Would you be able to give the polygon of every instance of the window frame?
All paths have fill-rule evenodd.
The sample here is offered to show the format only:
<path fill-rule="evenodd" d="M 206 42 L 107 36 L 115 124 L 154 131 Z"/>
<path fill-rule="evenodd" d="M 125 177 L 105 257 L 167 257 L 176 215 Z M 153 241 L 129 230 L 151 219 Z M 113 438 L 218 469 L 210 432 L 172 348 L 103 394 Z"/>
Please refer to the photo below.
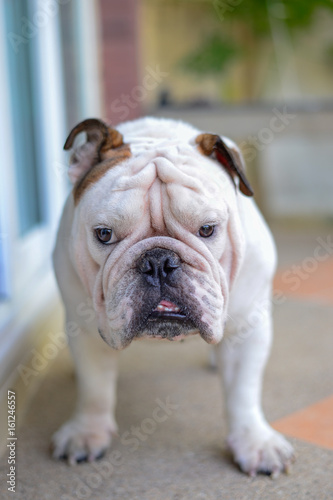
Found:
<path fill-rule="evenodd" d="M 3 280 L 5 299 L 0 301 L 0 329 L 17 314 L 19 314 L 20 307 L 34 292 L 33 288 L 36 278 L 51 272 L 51 261 L 50 257 L 54 243 L 56 227 L 68 188 L 66 169 L 66 158 L 62 150 L 65 128 L 63 84 L 61 60 L 61 43 L 59 29 L 59 15 L 49 18 L 46 26 L 37 30 L 36 35 L 29 40 L 33 56 L 32 70 L 35 76 L 35 85 L 34 92 L 36 96 L 35 120 L 36 132 L 40 138 L 38 146 L 38 154 L 43 170 L 39 174 L 39 182 L 44 195 L 41 200 L 42 223 L 37 224 L 26 234 L 20 235 L 18 207 L 18 196 L 15 166 L 15 146 L 13 124 L 11 116 L 11 95 L 8 54 L 5 44 L 9 43 L 4 14 L 5 5 L 0 1 L 0 63 L 4 70 L 0 85 L 0 104 L 6 118 L 0 122 L 0 133 L 2 141 L 3 160 L 0 165 L 1 179 L 1 222 L 6 238 L 0 242 L 2 250 L 2 267 L 6 267 L 6 273 Z M 31 20 L 40 7 L 37 0 L 28 3 Z M 59 164 L 65 167 L 59 170 Z"/>
<path fill-rule="evenodd" d="M 51 255 L 62 210 L 70 188 L 68 177 L 68 155 L 63 152 L 63 145 L 68 132 L 66 121 L 65 81 L 62 60 L 64 47 L 61 35 L 61 3 L 57 15 L 51 15 L 46 26 L 37 30 L 36 34 L 31 41 L 34 45 L 34 66 L 37 100 L 37 107 L 35 111 L 38 116 L 39 152 L 41 160 L 43 179 L 43 208 L 45 224 L 37 226 L 34 231 L 19 237 L 15 174 L 15 162 L 12 121 L 9 99 L 10 84 L 5 43 L 7 42 L 8 30 L 5 25 L 4 8 L 4 0 L 0 0 L 0 67 L 4 68 L 0 85 L 0 105 L 3 112 L 3 118 L 0 122 L 0 146 L 2 154 L 0 165 L 0 218 L 2 231 L 6 233 L 6 238 L 2 241 L 3 263 L 6 267 L 6 300 L 0 301 L 0 379 L 2 383 L 10 377 L 17 377 L 16 367 L 39 341 L 34 336 L 40 322 L 46 320 L 59 304 L 59 295 L 52 268 Z M 78 92 L 78 120 L 91 116 L 101 116 L 101 84 L 98 61 L 99 57 L 98 28 L 98 5 L 88 0 L 72 0 L 75 14 L 73 27 L 75 44 L 75 57 L 78 61 L 79 73 L 82 77 L 76 82 L 74 91 Z M 29 0 L 30 20 L 34 20 L 34 14 L 45 5 L 37 0 Z M 85 74 L 90 75 L 87 82 Z M 84 62 L 84 70 L 80 65 Z"/>

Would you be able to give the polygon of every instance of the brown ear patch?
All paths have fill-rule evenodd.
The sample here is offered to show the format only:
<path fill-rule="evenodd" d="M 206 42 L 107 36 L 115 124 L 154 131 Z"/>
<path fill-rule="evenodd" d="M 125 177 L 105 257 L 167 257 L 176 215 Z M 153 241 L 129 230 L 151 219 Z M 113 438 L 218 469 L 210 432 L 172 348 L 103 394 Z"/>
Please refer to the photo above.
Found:
<path fill-rule="evenodd" d="M 98 119 L 86 119 L 74 127 L 67 138 L 64 147 L 65 150 L 69 150 L 73 147 L 74 141 L 78 134 L 85 131 L 87 134 L 87 142 L 93 143 L 95 146 L 97 155 L 106 151 L 109 149 L 120 147 L 123 143 L 123 137 L 118 131 L 107 126 L 105 123 Z"/>
<path fill-rule="evenodd" d="M 77 205 L 83 193 L 92 185 L 98 181 L 105 175 L 108 170 L 118 164 L 127 159 L 131 156 L 130 145 L 124 144 L 116 149 L 108 150 L 103 161 L 99 163 L 94 165 L 75 185 L 73 189 L 73 193 L 74 201 L 75 205 Z"/>
<path fill-rule="evenodd" d="M 66 150 L 73 148 L 75 139 L 82 132 L 86 132 L 86 142 L 74 149 L 70 163 L 69 172 L 69 176 L 74 186 L 73 193 L 75 204 L 77 204 L 83 193 L 86 189 L 101 178 L 105 174 L 108 169 L 130 157 L 131 153 L 129 145 L 124 144 L 122 134 L 115 129 L 111 128 L 101 120 L 92 118 L 81 122 L 72 129 L 65 143 L 64 148 Z"/>
<path fill-rule="evenodd" d="M 196 139 L 196 143 L 198 144 L 199 151 L 203 154 L 207 156 L 210 156 L 213 152 L 214 147 L 220 136 L 208 133 L 204 133 L 199 135 L 198 135 Z"/>
<path fill-rule="evenodd" d="M 227 146 L 220 136 L 213 134 L 205 133 L 199 135 L 196 139 L 199 151 L 206 156 L 210 156 L 214 154 L 218 162 L 223 165 L 235 184 L 235 176 L 239 177 L 239 188 L 242 193 L 247 196 L 253 196 L 253 190 L 244 172 L 244 164 L 241 156 L 237 150 Z"/>

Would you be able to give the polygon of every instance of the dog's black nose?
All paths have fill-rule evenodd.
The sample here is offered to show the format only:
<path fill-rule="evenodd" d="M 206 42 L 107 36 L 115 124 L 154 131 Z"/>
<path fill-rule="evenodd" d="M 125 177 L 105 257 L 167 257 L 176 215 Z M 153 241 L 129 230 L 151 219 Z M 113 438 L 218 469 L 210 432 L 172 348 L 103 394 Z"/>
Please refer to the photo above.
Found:
<path fill-rule="evenodd" d="M 166 284 L 172 285 L 175 276 L 175 272 L 180 266 L 180 258 L 176 253 L 170 250 L 161 248 L 155 248 L 148 251 L 138 260 L 137 268 L 149 285 L 157 287 Z"/>

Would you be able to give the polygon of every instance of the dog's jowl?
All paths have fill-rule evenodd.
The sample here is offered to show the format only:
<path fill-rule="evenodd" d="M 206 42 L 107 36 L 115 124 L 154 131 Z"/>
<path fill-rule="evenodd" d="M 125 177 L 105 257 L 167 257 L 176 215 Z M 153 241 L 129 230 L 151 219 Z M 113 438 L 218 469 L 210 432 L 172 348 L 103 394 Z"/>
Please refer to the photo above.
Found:
<path fill-rule="evenodd" d="M 80 333 L 74 336 L 68 335 L 78 378 L 78 399 L 74 416 L 53 435 L 53 454 L 55 458 L 66 457 L 70 463 L 96 459 L 110 446 L 113 433 L 117 430 L 114 414 L 116 395 L 116 364 L 118 352 L 137 339 L 148 338 L 173 342 L 195 334 L 214 346 L 225 388 L 229 430 L 228 443 L 236 461 L 243 471 L 253 475 L 260 471 L 276 474 L 287 469 L 293 458 L 292 446 L 266 422 L 261 407 L 262 374 L 269 353 L 272 334 L 270 296 L 276 258 L 272 237 L 255 204 L 240 151 L 230 139 L 200 131 L 182 122 L 163 119 L 145 118 L 119 125 L 116 131 L 97 119 L 86 120 L 73 128 L 64 147 L 73 150 L 69 170 L 73 188 L 66 203 L 61 221 L 54 253 L 54 267 L 66 310 L 66 324 L 75 324 Z M 80 313 L 86 303 L 92 303 L 93 318 Z M 86 133 L 86 142 L 75 148 L 75 137 L 81 133 Z"/>

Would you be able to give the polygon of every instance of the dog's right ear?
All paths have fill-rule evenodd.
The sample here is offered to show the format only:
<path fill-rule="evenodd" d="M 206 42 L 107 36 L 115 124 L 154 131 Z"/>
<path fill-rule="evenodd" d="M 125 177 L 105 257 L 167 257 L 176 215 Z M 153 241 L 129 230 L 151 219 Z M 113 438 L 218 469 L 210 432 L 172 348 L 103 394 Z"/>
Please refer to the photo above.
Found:
<path fill-rule="evenodd" d="M 72 149 L 76 136 L 82 132 L 86 132 L 87 139 L 85 143 L 76 148 L 71 156 L 69 170 L 68 174 L 72 184 L 76 184 L 92 167 L 110 156 L 110 151 L 119 148 L 123 145 L 123 137 L 118 131 L 107 126 L 103 121 L 96 119 L 86 119 L 74 127 L 70 133 L 64 145 L 64 150 Z"/>

